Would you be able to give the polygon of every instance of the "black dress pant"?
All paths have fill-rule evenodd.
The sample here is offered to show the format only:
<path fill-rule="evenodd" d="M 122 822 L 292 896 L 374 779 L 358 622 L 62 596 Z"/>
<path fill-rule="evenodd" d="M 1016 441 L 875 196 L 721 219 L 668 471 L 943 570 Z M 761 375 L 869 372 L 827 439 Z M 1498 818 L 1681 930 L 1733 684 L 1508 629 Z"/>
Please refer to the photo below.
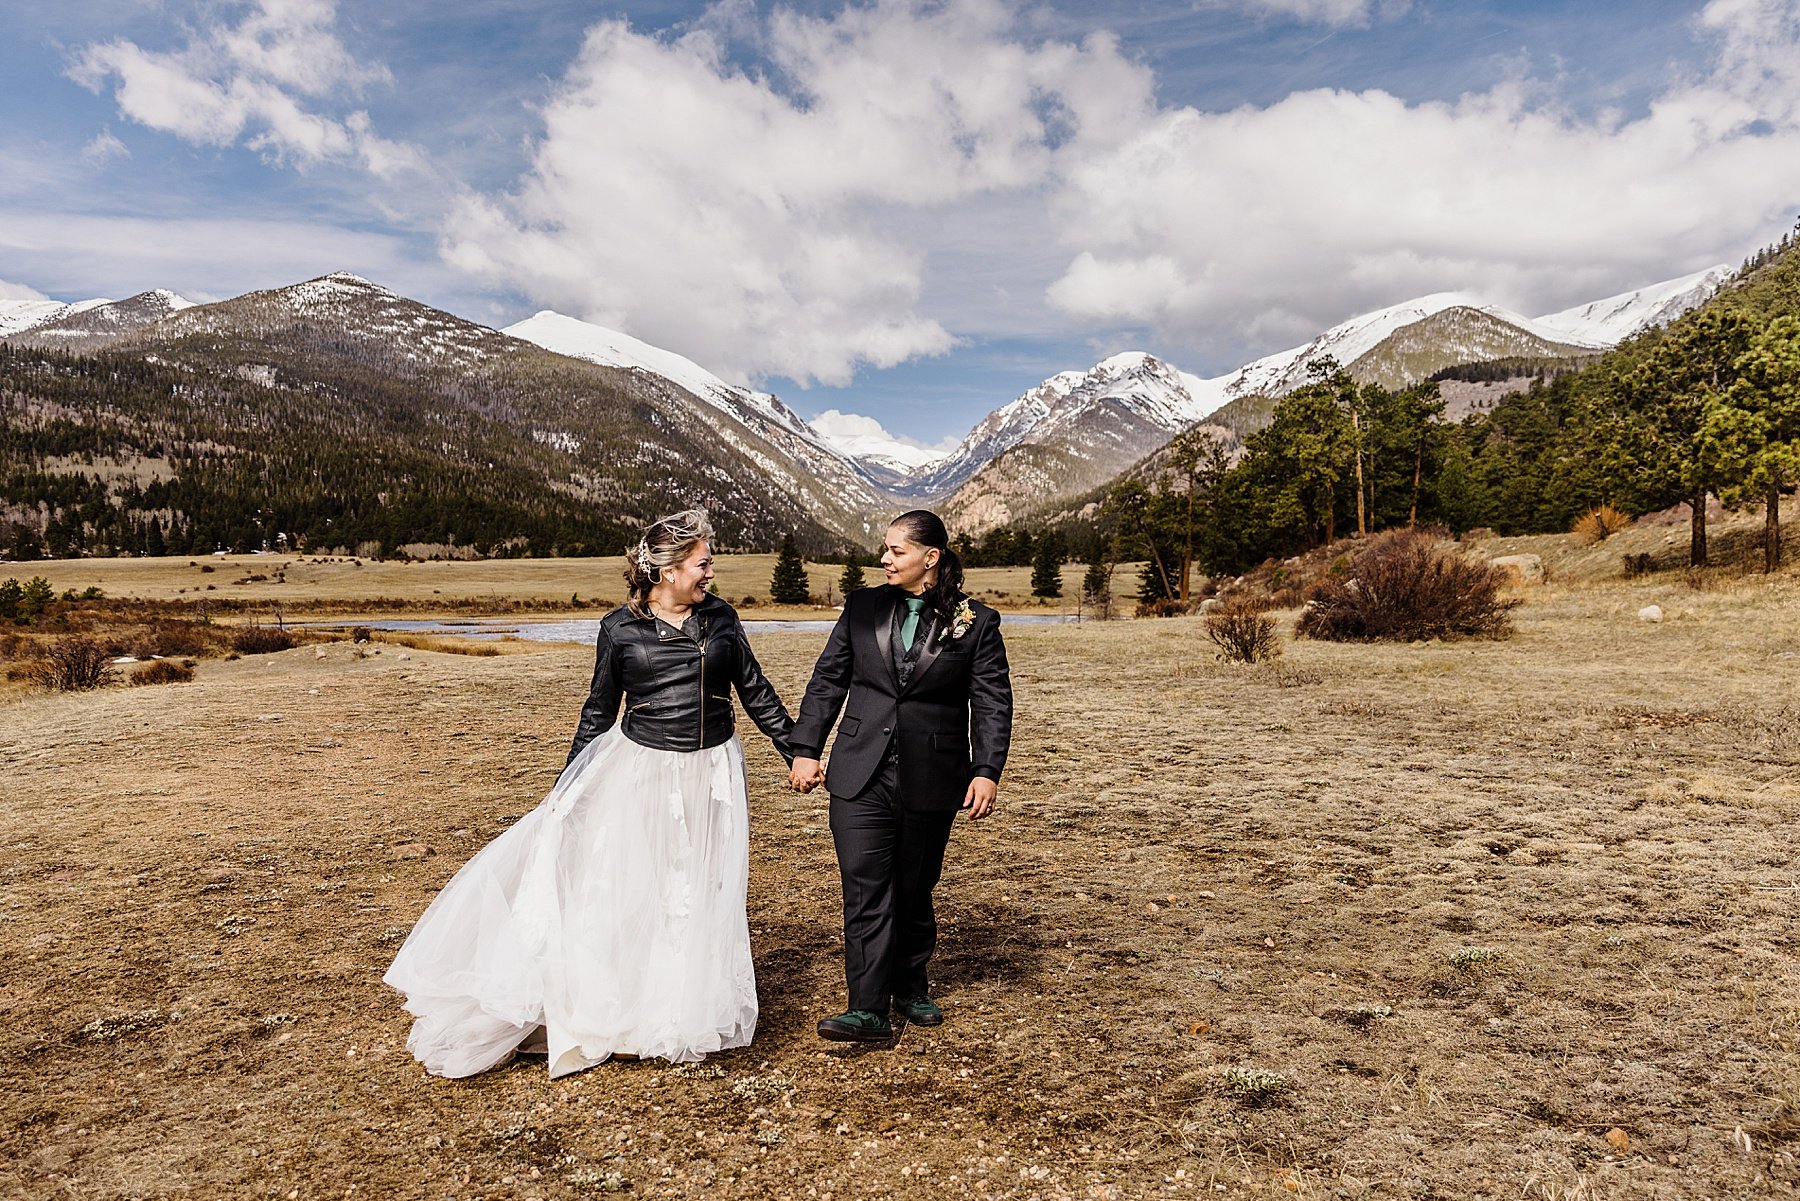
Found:
<path fill-rule="evenodd" d="M 956 811 L 918 811 L 905 808 L 898 793 L 896 760 L 890 757 L 859 795 L 850 798 L 831 796 L 829 814 L 842 884 L 845 927 L 845 966 L 850 1008 L 886 1014 L 890 997 L 928 996 L 927 965 L 935 947 L 937 928 L 931 894 L 941 875 L 943 859 Z"/>

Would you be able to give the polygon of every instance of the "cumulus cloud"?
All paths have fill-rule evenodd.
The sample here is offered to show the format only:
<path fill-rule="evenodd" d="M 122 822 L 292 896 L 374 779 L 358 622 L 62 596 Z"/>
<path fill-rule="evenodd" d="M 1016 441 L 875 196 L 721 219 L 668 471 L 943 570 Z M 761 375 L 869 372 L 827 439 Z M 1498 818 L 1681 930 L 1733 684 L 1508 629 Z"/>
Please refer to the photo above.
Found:
<path fill-rule="evenodd" d="M 350 160 L 383 178 L 421 164 L 416 149 L 378 137 L 362 110 L 336 117 L 330 111 L 341 97 L 360 95 L 368 86 L 390 81 L 385 66 L 360 62 L 335 33 L 336 0 L 255 0 L 237 23 L 195 31 L 181 50 L 154 51 L 122 39 L 87 45 L 75 54 L 67 70 L 71 79 L 97 93 L 114 83 L 120 116 L 198 144 L 224 146 L 242 142 L 275 162 L 302 167 L 333 160 Z"/>
<path fill-rule="evenodd" d="M 1111 149 L 1073 163 L 1054 205 L 1061 235 L 1074 257 L 1048 293 L 1052 304 L 1081 319 L 1149 324 L 1174 345 L 1217 347 L 1222 340 L 1268 348 L 1351 314 L 1433 291 L 1467 288 L 1526 311 L 1540 311 L 1699 267 L 1742 250 L 1779 227 L 1800 194 L 1800 6 L 1788 0 L 1713 0 L 1696 24 L 1716 45 L 1715 69 L 1701 77 L 1675 81 L 1637 117 L 1571 115 L 1544 89 L 1517 81 L 1447 103 L 1410 104 L 1382 91 L 1307 91 L 1268 106 L 1221 112 L 1166 108 Z"/>
<path fill-rule="evenodd" d="M 687 353 L 728 375 L 846 383 L 860 363 L 882 367 L 951 348 L 953 334 L 918 308 L 924 256 L 901 232 L 926 214 L 1048 184 L 1058 159 L 1078 147 L 1114 144 L 1153 113 L 1152 79 L 1103 35 L 1080 44 L 1026 39 L 1000 0 L 882 0 L 822 18 L 780 9 L 764 21 L 741 6 L 725 6 L 678 38 L 647 36 L 616 20 L 596 25 L 543 115 L 544 129 L 527 175 L 507 195 L 466 195 L 448 223 L 444 251 L 451 262 L 517 289 L 538 302 Z M 755 73 L 731 64 L 745 40 L 768 69 Z"/>
<path fill-rule="evenodd" d="M 863 415 L 828 409 L 809 420 L 809 425 L 829 441 L 840 443 L 894 444 L 936 454 L 949 453 L 961 443 L 953 434 L 933 445 L 917 439 L 889 432 L 877 419 Z"/>

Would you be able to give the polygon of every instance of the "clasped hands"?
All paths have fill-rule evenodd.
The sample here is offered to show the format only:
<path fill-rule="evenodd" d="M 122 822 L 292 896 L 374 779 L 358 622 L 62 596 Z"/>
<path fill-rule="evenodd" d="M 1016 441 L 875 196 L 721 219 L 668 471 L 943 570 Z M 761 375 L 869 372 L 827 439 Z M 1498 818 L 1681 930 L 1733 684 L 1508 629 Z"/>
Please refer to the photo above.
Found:
<path fill-rule="evenodd" d="M 789 782 L 791 788 L 798 793 L 808 793 L 824 783 L 825 776 L 821 762 L 815 758 L 797 757 L 791 762 Z"/>
<path fill-rule="evenodd" d="M 962 806 L 969 814 L 970 820 L 978 820 L 989 815 L 993 810 L 997 794 L 997 783 L 986 776 L 977 776 L 970 780 Z M 823 767 L 818 759 L 797 756 L 791 763 L 789 780 L 790 788 L 799 793 L 808 793 L 823 784 L 825 779 Z"/>

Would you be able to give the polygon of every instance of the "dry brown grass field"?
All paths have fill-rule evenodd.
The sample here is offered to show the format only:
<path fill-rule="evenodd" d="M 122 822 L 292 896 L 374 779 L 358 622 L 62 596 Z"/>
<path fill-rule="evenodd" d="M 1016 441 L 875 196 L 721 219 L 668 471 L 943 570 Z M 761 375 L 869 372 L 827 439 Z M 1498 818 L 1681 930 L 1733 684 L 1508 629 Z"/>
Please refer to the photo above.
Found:
<path fill-rule="evenodd" d="M 623 558 L 474 560 L 363 560 L 340 557 L 270 554 L 150 558 L 50 560 L 0 564 L 0 579 L 42 576 L 58 594 L 98 587 L 106 596 L 219 607 L 219 601 L 260 617 L 281 606 L 283 613 L 356 617 L 415 614 L 424 611 L 465 614 L 514 613 L 520 606 L 565 612 L 574 606 L 610 608 L 624 599 Z M 1063 569 L 1064 599 L 1043 605 L 1030 594 L 1030 567 L 972 569 L 969 573 L 969 590 L 1005 611 L 1073 613 L 1084 567 L 1072 563 Z M 775 555 L 729 555 L 717 559 L 717 590 L 735 603 L 748 595 L 761 602 L 745 614 L 757 618 L 830 617 L 814 607 L 772 606 L 768 600 Z M 836 589 L 842 565 L 808 563 L 809 582 L 815 597 L 843 602 Z M 1115 574 L 1120 589 L 1136 577 L 1124 566 Z M 880 568 L 865 567 L 868 583 L 880 583 Z"/>
<path fill-rule="evenodd" d="M 958 826 L 940 895 L 942 1028 L 903 1030 L 892 1048 L 857 1051 L 818 1042 L 811 1026 L 842 1001 L 838 892 L 822 800 L 791 796 L 768 744 L 747 738 L 753 777 L 751 921 L 763 1010 L 755 1044 L 695 1066 L 621 1062 L 553 1083 L 534 1059 L 458 1083 L 427 1077 L 404 1050 L 408 1020 L 379 978 L 410 924 L 459 864 L 545 793 L 562 762 L 590 665 L 581 647 L 491 658 L 338 642 L 200 665 L 194 683 L 69 694 L 14 689 L 0 703 L 0 1196 L 42 1198 L 825 1198 L 1762 1198 L 1794 1195 L 1800 1176 L 1800 869 L 1800 579 L 1687 581 L 1666 572 L 1637 581 L 1554 582 L 1530 592 L 1510 641 L 1415 646 L 1290 643 L 1273 665 L 1217 663 L 1196 618 L 1012 629 L 1018 736 L 995 818 Z M 784 696 L 797 699 L 822 635 L 757 636 L 756 647 Z M 1652 601 L 1666 610 L 1660 625 L 1633 616 Z M 431 564 L 390 569 L 430 581 Z"/>

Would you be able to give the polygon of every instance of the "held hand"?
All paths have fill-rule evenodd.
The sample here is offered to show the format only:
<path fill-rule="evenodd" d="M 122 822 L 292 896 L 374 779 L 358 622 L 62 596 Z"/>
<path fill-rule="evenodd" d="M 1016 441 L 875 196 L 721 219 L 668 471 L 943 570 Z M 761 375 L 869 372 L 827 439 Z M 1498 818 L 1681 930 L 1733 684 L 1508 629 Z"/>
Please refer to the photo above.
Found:
<path fill-rule="evenodd" d="M 824 782 L 824 772 L 819 760 L 797 756 L 792 762 L 789 780 L 790 787 L 795 791 L 801 793 L 808 793 Z"/>
<path fill-rule="evenodd" d="M 989 815 L 993 810 L 997 794 L 997 782 L 985 776 L 977 776 L 970 781 L 962 808 L 968 812 L 970 820 L 979 820 Z"/>

